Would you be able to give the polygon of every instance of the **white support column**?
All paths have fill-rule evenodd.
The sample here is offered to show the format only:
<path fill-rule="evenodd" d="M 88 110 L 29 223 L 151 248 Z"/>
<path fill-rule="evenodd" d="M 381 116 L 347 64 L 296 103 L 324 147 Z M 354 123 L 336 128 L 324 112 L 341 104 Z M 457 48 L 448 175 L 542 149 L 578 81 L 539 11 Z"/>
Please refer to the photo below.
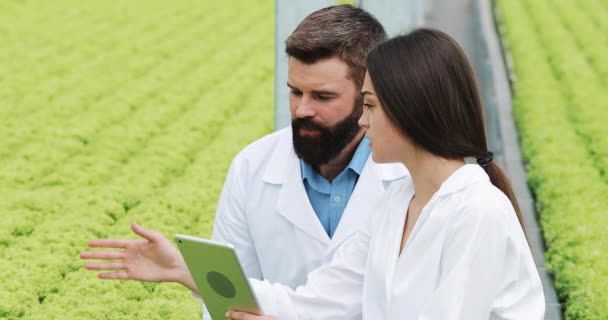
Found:
<path fill-rule="evenodd" d="M 390 38 L 391 37 L 407 32 L 418 26 L 421 26 L 423 22 L 424 12 L 424 0 L 358 0 L 359 6 L 374 15 L 383 25 Z"/>

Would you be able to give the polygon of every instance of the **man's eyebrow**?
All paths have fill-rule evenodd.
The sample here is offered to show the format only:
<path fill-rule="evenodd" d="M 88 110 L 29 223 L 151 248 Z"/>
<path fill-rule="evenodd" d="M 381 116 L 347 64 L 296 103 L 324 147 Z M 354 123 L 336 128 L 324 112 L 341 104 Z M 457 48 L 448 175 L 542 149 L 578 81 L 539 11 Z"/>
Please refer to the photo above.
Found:
<path fill-rule="evenodd" d="M 337 92 L 326 90 L 313 90 L 312 92 L 319 95 L 330 96 L 337 96 L 338 94 Z"/>
<path fill-rule="evenodd" d="M 339 95 L 338 92 L 327 90 L 314 90 L 311 92 L 318 95 L 333 96 L 337 96 Z M 294 86 L 289 83 L 287 83 L 287 86 L 291 89 L 300 91 L 300 89 Z"/>

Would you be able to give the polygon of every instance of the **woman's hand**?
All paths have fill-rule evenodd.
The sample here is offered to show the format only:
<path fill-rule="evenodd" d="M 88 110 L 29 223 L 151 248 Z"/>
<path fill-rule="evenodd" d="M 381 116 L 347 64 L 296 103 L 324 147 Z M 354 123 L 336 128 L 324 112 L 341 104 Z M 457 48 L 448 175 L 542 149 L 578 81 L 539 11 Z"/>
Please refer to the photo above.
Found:
<path fill-rule="evenodd" d="M 236 311 L 230 311 L 226 313 L 226 317 L 231 320 L 278 320 L 278 318 L 271 316 L 262 316 L 254 315 L 249 313 Z"/>
<path fill-rule="evenodd" d="M 95 247 L 107 249 L 120 249 L 116 250 L 86 251 L 80 254 L 81 259 L 103 260 L 99 262 L 93 262 L 85 264 L 85 268 L 91 270 L 107 270 L 98 274 L 99 279 L 123 279 L 158 282 L 177 282 L 182 284 L 198 294 L 198 291 L 185 262 L 179 252 L 166 237 L 157 231 L 146 229 L 132 222 L 131 227 L 134 233 L 143 238 L 135 240 L 119 239 L 98 239 L 89 241 L 89 247 Z"/>

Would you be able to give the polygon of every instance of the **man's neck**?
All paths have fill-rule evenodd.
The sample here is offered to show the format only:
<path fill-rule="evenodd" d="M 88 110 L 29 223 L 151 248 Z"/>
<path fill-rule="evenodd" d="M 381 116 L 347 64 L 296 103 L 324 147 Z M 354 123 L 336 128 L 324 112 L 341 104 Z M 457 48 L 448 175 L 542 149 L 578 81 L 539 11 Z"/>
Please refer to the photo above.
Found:
<path fill-rule="evenodd" d="M 340 152 L 338 156 L 330 161 L 326 164 L 315 166 L 315 168 L 319 173 L 322 176 L 330 182 L 343 171 L 350 162 L 359 144 L 365 133 L 363 129 L 341 152 Z"/>

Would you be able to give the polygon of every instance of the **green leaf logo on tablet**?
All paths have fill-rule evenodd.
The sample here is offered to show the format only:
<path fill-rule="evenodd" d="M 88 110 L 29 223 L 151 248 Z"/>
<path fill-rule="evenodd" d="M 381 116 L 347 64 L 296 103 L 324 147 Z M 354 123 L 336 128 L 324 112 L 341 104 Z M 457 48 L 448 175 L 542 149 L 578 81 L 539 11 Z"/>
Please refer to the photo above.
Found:
<path fill-rule="evenodd" d="M 213 290 L 218 294 L 226 298 L 234 298 L 236 294 L 236 289 L 232 282 L 224 275 L 221 273 L 213 271 L 207 272 L 207 281 Z"/>

